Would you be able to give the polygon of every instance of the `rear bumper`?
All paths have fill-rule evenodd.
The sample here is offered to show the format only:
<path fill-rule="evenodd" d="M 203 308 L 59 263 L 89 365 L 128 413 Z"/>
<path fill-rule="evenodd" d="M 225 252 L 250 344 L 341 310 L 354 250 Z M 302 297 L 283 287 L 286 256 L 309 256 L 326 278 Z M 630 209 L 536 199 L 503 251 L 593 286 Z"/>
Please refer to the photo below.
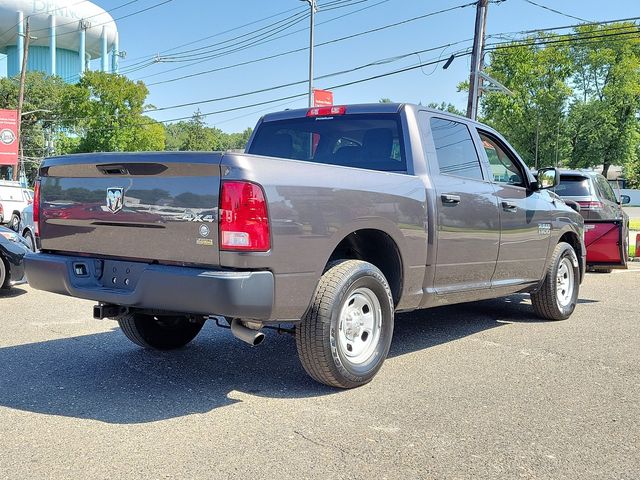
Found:
<path fill-rule="evenodd" d="M 26 273 L 29 283 L 33 288 L 69 296 L 128 307 L 207 315 L 214 315 L 265 320 L 270 319 L 274 300 L 274 278 L 272 273 L 267 271 L 232 271 L 161 265 L 122 261 L 104 260 L 40 253 L 28 255 L 25 259 Z M 77 269 L 79 265 L 84 265 L 86 274 L 78 276 Z"/>

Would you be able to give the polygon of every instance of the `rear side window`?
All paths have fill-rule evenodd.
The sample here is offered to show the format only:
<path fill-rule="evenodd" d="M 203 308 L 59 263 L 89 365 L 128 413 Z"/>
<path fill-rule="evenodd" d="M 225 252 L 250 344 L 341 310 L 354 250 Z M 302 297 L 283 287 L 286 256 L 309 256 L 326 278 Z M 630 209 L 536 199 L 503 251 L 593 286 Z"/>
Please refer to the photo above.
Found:
<path fill-rule="evenodd" d="M 398 114 L 369 115 L 359 114 L 347 114 L 330 117 L 308 117 L 265 122 L 261 124 L 249 148 L 247 153 L 318 163 L 363 168 L 382 171 L 406 173 L 407 169 Z"/>
<path fill-rule="evenodd" d="M 604 177 L 605 176 L 597 175 L 596 180 L 597 184 L 604 198 L 608 200 L 613 202 L 617 202 L 617 198 L 611 186 L 608 182 Z"/>
<path fill-rule="evenodd" d="M 591 192 L 588 178 L 580 176 L 573 176 L 561 175 L 560 184 L 554 188 L 557 195 L 570 197 L 575 196 L 575 197 L 582 196 L 590 196 Z"/>
<path fill-rule="evenodd" d="M 480 180 L 484 179 L 483 178 L 480 161 L 469 130 L 466 125 L 458 122 L 436 118 L 431 118 L 430 123 L 433 138 L 436 150 L 437 160 L 441 174 L 451 175 Z"/>

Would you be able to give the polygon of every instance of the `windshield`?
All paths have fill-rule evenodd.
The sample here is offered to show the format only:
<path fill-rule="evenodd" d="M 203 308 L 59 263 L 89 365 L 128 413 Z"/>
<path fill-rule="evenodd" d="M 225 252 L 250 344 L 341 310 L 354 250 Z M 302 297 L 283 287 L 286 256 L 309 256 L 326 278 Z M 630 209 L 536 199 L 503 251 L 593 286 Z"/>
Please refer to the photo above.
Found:
<path fill-rule="evenodd" d="M 560 184 L 553 189 L 560 197 L 585 197 L 591 195 L 588 178 L 580 176 L 569 176 L 561 175 Z"/>
<path fill-rule="evenodd" d="M 384 115 L 342 115 L 330 117 L 308 117 L 261 123 L 247 153 L 297 160 L 393 172 L 406 172 L 407 168 L 401 136 L 401 129 L 398 114 Z"/>

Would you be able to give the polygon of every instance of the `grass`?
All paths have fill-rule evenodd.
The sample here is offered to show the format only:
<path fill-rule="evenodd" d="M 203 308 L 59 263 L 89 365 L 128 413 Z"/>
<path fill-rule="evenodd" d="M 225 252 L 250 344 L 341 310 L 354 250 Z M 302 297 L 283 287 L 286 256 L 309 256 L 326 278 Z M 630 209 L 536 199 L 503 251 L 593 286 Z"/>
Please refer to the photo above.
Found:
<path fill-rule="evenodd" d="M 634 220 L 630 220 L 630 230 L 636 231 L 640 231 L 640 219 L 632 219 Z"/>
<path fill-rule="evenodd" d="M 629 256 L 631 257 L 635 257 L 636 252 L 635 249 L 635 245 L 629 245 Z"/>

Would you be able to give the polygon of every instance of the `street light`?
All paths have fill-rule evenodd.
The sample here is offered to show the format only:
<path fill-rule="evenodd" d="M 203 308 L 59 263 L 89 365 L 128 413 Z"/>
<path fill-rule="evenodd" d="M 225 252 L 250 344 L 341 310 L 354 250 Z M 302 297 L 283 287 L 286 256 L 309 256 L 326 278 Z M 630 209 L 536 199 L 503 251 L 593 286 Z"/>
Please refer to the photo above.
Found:
<path fill-rule="evenodd" d="M 314 17 L 317 10 L 317 4 L 316 0 L 300 0 L 309 4 L 310 8 L 310 34 L 309 57 L 309 82 L 308 103 L 310 108 L 314 107 L 313 96 L 313 78 L 314 56 Z"/>

